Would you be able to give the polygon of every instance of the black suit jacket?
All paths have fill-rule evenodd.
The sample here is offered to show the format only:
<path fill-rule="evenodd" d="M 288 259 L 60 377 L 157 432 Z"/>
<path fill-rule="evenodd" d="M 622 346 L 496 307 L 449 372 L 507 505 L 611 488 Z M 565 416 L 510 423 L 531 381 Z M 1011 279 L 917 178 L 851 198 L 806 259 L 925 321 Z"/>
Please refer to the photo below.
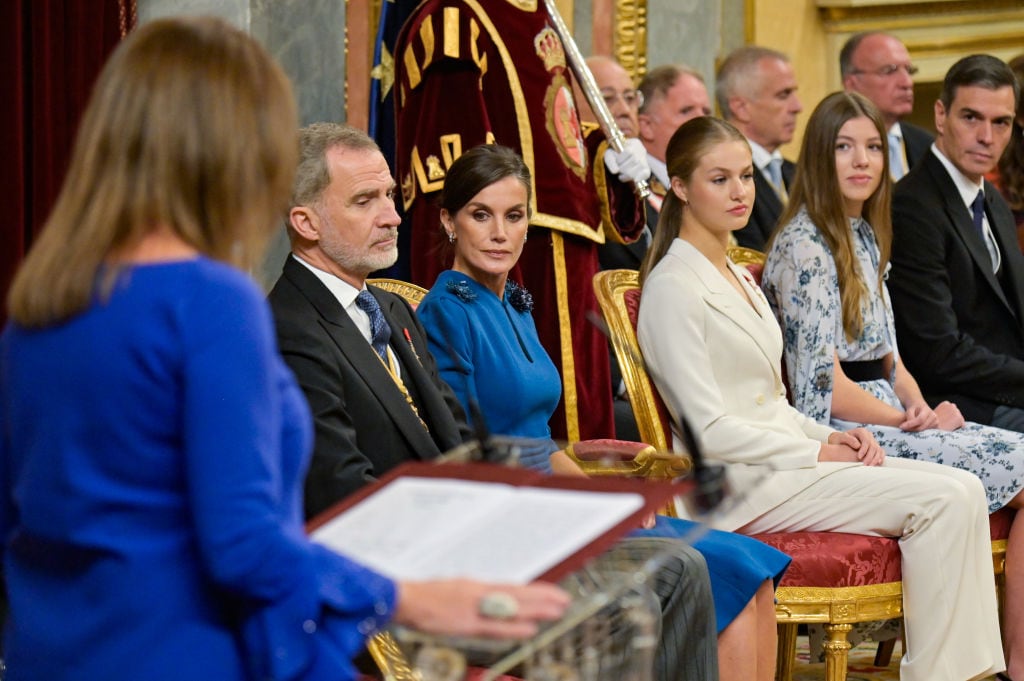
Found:
<path fill-rule="evenodd" d="M 280 278 L 267 298 L 273 311 L 281 354 L 295 375 L 311 407 L 315 428 L 314 451 L 305 486 L 305 510 L 308 518 L 405 461 L 433 458 L 471 437 L 463 413 L 452 391 L 440 378 L 422 328 L 408 304 L 398 296 L 369 286 L 392 330 L 390 345 L 401 363 L 401 376 L 430 432 L 423 427 L 368 342 L 334 296 L 313 273 L 289 255 Z"/>
<path fill-rule="evenodd" d="M 900 127 L 909 170 L 918 165 L 929 151 L 934 138 L 932 134 L 925 129 L 906 122 L 900 122 Z"/>
<path fill-rule="evenodd" d="M 759 169 L 754 168 L 755 199 L 747 226 L 733 233 L 739 246 L 765 251 L 767 241 L 774 230 L 783 210 L 783 203 L 770 183 Z M 782 169 L 783 181 L 788 191 L 791 188 L 796 169 L 795 163 L 783 159 Z"/>
<path fill-rule="evenodd" d="M 1024 299 L 1024 259 L 1017 245 L 1012 214 L 993 185 L 985 182 L 986 214 L 1002 255 L 1001 283 L 992 272 L 990 256 L 953 181 L 939 159 L 930 152 L 896 185 L 893 204 L 894 239 L 889 287 L 892 296 L 900 354 L 931 404 L 944 400 L 955 401 L 967 419 L 988 424 L 998 404 L 1024 408 L 1024 330 L 1021 303 Z"/>

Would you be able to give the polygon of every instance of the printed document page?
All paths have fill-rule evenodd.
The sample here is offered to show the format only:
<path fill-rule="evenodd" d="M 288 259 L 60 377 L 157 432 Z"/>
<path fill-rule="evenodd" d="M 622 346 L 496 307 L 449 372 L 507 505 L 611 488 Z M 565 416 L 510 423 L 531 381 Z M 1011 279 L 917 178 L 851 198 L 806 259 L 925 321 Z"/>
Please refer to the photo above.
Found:
<path fill-rule="evenodd" d="M 638 510 L 645 503 L 641 494 L 598 492 L 529 487 L 442 478 L 403 477 L 395 480 L 314 531 L 312 539 L 393 579 L 408 580 L 466 577 L 484 581 L 525 584 L 546 572 Z"/>

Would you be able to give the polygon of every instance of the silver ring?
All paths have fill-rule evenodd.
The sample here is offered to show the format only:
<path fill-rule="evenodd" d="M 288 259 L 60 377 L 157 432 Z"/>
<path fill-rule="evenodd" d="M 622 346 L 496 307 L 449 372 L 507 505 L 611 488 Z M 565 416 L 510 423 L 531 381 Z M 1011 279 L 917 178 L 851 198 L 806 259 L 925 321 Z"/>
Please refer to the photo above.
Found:
<path fill-rule="evenodd" d="M 478 611 L 481 616 L 493 619 L 512 619 L 518 614 L 518 602 L 512 595 L 502 592 L 491 592 L 483 596 L 480 600 L 478 606 Z"/>

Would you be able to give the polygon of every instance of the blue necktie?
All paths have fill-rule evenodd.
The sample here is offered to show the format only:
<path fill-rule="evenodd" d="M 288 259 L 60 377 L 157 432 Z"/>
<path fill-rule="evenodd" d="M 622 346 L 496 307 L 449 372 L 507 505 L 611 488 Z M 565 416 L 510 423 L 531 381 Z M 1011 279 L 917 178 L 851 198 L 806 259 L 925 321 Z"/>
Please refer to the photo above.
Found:
<path fill-rule="evenodd" d="M 975 228 L 984 240 L 985 236 L 983 229 L 984 207 L 985 207 L 984 194 L 980 189 L 971 205 L 973 223 Z"/>
<path fill-rule="evenodd" d="M 785 194 L 785 190 L 781 170 L 782 164 L 783 162 L 781 158 L 772 158 L 769 162 L 768 167 L 769 173 L 773 187 L 775 188 L 777 194 L 782 198 Z"/>
<path fill-rule="evenodd" d="M 894 182 L 902 178 L 905 174 L 905 170 L 903 166 L 903 158 L 901 138 L 894 133 L 888 133 L 888 142 L 890 166 L 890 176 Z"/>
<path fill-rule="evenodd" d="M 357 306 L 369 316 L 371 327 L 371 345 L 384 362 L 388 363 L 387 350 L 391 334 L 391 329 L 383 314 L 375 297 L 367 290 L 361 290 L 356 299 Z"/>

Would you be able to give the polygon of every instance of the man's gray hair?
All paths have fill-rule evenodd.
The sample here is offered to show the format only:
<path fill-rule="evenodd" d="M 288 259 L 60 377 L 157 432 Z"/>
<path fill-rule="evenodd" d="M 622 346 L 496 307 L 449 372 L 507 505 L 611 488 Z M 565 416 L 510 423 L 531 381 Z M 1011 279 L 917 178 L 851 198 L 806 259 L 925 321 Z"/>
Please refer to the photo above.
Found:
<path fill-rule="evenodd" d="M 329 122 L 317 122 L 300 129 L 300 152 L 299 161 L 294 180 L 291 207 L 314 205 L 319 199 L 331 180 L 326 158 L 327 150 L 336 147 L 352 150 L 370 150 L 379 151 L 378 144 L 364 132 L 349 125 Z"/>
<path fill-rule="evenodd" d="M 768 58 L 776 59 L 783 62 L 789 62 L 789 57 L 785 54 L 773 49 L 757 46 L 747 46 L 736 49 L 728 55 L 719 68 L 716 78 L 715 96 L 721 114 L 727 121 L 734 116 L 728 104 L 730 98 L 737 96 L 752 98 L 758 85 L 757 77 L 761 61 Z"/>
<path fill-rule="evenodd" d="M 638 87 L 643 96 L 644 104 L 640 109 L 640 113 L 645 113 L 653 102 L 664 98 L 669 89 L 674 86 L 682 75 L 688 75 L 693 77 L 704 84 L 704 80 L 700 73 L 686 65 L 678 64 L 665 64 L 654 68 L 647 73 L 641 81 Z"/>

